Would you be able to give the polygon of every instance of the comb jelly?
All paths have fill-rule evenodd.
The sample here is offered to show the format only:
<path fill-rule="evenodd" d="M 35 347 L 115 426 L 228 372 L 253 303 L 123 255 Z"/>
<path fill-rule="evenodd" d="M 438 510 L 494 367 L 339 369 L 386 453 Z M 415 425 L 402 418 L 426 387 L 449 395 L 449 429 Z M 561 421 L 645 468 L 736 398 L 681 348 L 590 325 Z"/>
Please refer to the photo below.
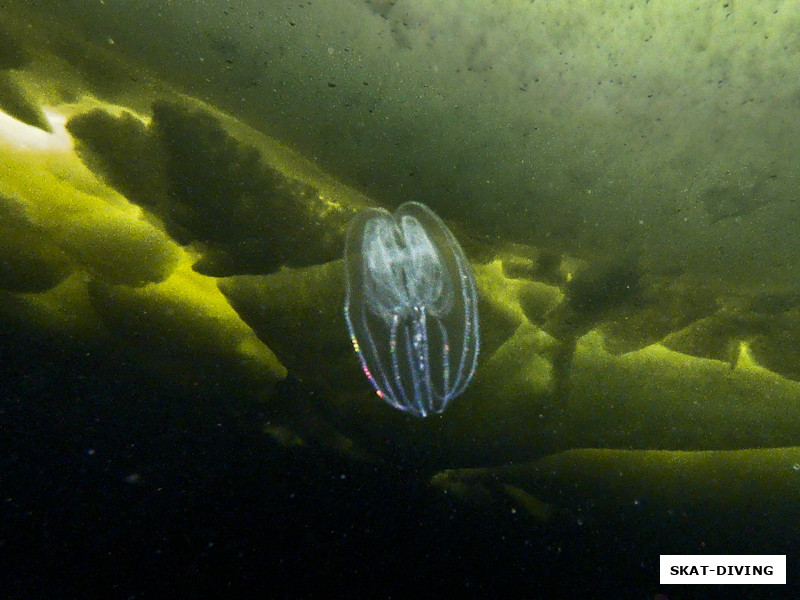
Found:
<path fill-rule="evenodd" d="M 471 268 L 460 245 L 442 220 L 422 203 L 409 202 L 401 205 L 394 214 L 382 209 L 371 208 L 358 213 L 349 227 L 345 247 L 346 287 L 344 312 L 351 339 L 365 374 L 380 397 L 396 408 L 419 417 L 441 413 L 451 400 L 463 392 L 475 372 L 479 350 L 479 332 L 476 285 Z"/>

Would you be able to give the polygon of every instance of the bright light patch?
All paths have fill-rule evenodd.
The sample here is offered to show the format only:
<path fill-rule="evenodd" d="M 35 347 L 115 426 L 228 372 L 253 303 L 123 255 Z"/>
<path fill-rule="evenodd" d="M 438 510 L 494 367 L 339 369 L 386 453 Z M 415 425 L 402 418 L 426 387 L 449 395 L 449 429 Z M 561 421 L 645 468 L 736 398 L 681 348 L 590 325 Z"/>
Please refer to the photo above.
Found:
<path fill-rule="evenodd" d="M 51 109 L 44 109 L 43 112 L 54 133 L 49 133 L 38 128 L 22 122 L 0 110 L 0 141 L 21 150 L 42 151 L 71 151 L 73 147 L 73 141 L 65 128 L 66 120 L 65 116 Z"/>

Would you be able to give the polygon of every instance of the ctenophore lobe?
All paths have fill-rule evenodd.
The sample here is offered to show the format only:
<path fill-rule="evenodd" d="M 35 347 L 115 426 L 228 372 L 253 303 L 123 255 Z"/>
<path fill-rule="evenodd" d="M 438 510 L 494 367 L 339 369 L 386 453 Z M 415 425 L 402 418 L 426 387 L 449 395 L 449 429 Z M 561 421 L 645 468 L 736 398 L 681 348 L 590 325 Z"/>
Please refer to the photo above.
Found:
<path fill-rule="evenodd" d="M 394 214 L 382 209 L 371 208 L 358 213 L 349 227 L 345 248 L 346 288 L 344 312 L 352 342 L 364 372 L 379 396 L 394 407 L 420 417 L 441 413 L 450 401 L 466 389 L 476 368 L 479 349 L 479 330 L 476 287 L 473 273 L 460 245 L 441 219 L 422 203 L 408 202 L 400 206 Z"/>

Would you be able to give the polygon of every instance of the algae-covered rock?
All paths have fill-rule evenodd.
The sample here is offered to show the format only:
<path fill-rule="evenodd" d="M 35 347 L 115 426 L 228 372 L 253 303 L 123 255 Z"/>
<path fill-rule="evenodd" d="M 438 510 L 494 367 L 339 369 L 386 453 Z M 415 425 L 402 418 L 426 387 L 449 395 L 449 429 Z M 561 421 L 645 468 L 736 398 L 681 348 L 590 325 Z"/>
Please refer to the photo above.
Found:
<path fill-rule="evenodd" d="M 396 411 L 388 411 L 365 379 L 349 338 L 342 309 L 343 295 L 343 262 L 339 260 L 322 265 L 297 269 L 285 268 L 276 273 L 262 276 L 239 276 L 219 279 L 219 288 L 239 315 L 276 354 L 280 361 L 301 380 L 310 397 L 300 396 L 288 410 L 273 415 L 274 420 L 288 419 L 299 432 L 314 432 L 320 428 L 316 423 L 320 419 L 343 434 L 354 438 L 346 452 L 357 457 L 362 451 L 377 455 L 389 456 L 399 448 L 416 451 L 407 441 L 414 438 L 417 448 L 422 447 L 434 424 L 410 418 Z M 299 423 L 295 414 L 302 411 L 303 419 Z"/>
<path fill-rule="evenodd" d="M 725 451 L 682 451 L 575 449 L 552 455 L 524 464 L 495 467 L 442 471 L 433 477 L 432 484 L 448 493 L 488 506 L 505 498 L 537 520 L 588 527 L 604 536 L 613 535 L 613 529 L 621 522 L 640 524 L 637 536 L 644 539 L 656 532 L 667 539 L 676 535 L 682 539 L 671 542 L 675 549 L 681 547 L 712 548 L 721 543 L 734 543 L 740 551 L 773 552 L 786 527 L 797 524 L 796 499 L 800 490 L 800 447 Z M 739 536 L 743 528 L 750 532 L 746 538 Z"/>
<path fill-rule="evenodd" d="M 28 222 L 20 206 L 7 198 L 0 197 L 0 289 L 16 292 L 41 292 L 53 287 L 69 275 L 73 267 L 66 253 L 45 234 Z"/>
<path fill-rule="evenodd" d="M 0 72 L 0 110 L 23 122 L 48 132 L 52 131 L 50 125 L 36 101 L 29 97 L 25 89 L 19 85 L 12 75 L 4 72 Z"/>
<path fill-rule="evenodd" d="M 29 332 L 27 337 L 51 341 L 50 343 L 61 346 L 70 351 L 91 349 L 92 351 L 103 348 L 109 342 L 109 334 L 96 310 L 89 293 L 88 283 L 85 273 L 77 270 L 51 288 L 37 292 L 14 292 L 0 291 L 0 313 L 5 321 L 14 325 L 17 330 Z"/>
<path fill-rule="evenodd" d="M 751 334 L 749 347 L 755 360 L 764 367 L 794 380 L 800 380 L 800 307 L 796 306 L 770 318 L 762 320 L 763 326 L 760 331 Z"/>
<path fill-rule="evenodd" d="M 303 269 L 286 268 L 274 274 L 262 276 L 239 276 L 220 279 L 218 284 L 221 291 L 239 315 L 265 343 L 277 352 L 286 366 L 303 377 L 312 386 L 320 389 L 340 391 L 342 385 L 349 381 L 353 383 L 352 388 L 360 388 L 358 379 L 341 377 L 354 366 L 351 343 L 346 334 L 346 326 L 340 304 L 343 287 L 343 265 L 341 260 Z"/>
<path fill-rule="evenodd" d="M 131 201 L 160 215 L 165 210 L 166 190 L 165 160 L 158 144 L 148 130 L 146 120 L 129 112 L 124 112 L 116 116 L 100 107 L 74 115 L 67 123 L 66 128 L 76 140 L 76 151 L 89 168 L 103 178 L 110 185 Z"/>
<path fill-rule="evenodd" d="M 317 400 L 318 409 L 367 448 L 383 447 L 390 455 L 419 452 L 427 445 L 426 435 L 436 435 L 436 460 L 461 464 L 528 460 L 577 447 L 703 450 L 792 445 L 800 442 L 800 384 L 755 364 L 746 345 L 737 345 L 735 362 L 672 351 L 656 342 L 626 353 L 613 353 L 606 349 L 603 314 L 594 317 L 597 327 L 573 341 L 568 362 L 562 360 L 564 342 L 530 321 L 521 307 L 538 305 L 541 321 L 570 299 L 554 287 L 530 280 L 506 277 L 499 261 L 475 267 L 486 342 L 473 383 L 432 426 L 392 419 L 364 379 L 348 342 L 341 312 L 341 263 L 298 270 L 287 270 L 265 277 L 228 278 L 219 285 L 239 314 L 298 376 L 312 388 L 324 392 Z M 637 304 L 627 308 L 629 314 L 657 312 L 657 289 L 648 289 L 653 298 L 644 309 Z M 679 314 L 674 291 L 664 296 L 668 314 Z M 357 423 L 372 422 L 372 428 L 353 426 Z M 376 442 L 374 430 L 379 431 L 383 443 Z M 618 308 L 614 318 L 619 320 L 624 312 Z"/>
<path fill-rule="evenodd" d="M 282 265 L 299 266 L 326 262 L 340 256 L 344 229 L 351 211 L 333 208 L 319 187 L 291 176 L 266 161 L 257 147 L 240 141 L 224 128 L 217 117 L 189 102 L 157 101 L 152 105 L 153 117 L 147 124 L 127 112 L 116 116 L 99 109 L 77 115 L 68 123 L 68 129 L 78 140 L 78 151 L 87 163 L 98 170 L 117 190 L 158 217 L 171 237 L 182 244 L 194 244 L 203 249 L 194 269 L 216 276 L 273 272 Z"/>
<path fill-rule="evenodd" d="M 365 380 L 347 335 L 342 312 L 343 284 L 340 261 L 329 261 L 359 200 L 328 210 L 318 178 L 311 186 L 267 160 L 267 153 L 229 133 L 220 119 L 184 103 L 156 102 L 152 120 L 118 110 L 76 110 L 69 124 L 84 162 L 62 149 L 60 168 L 36 155 L 5 154 L 2 161 L 2 193 L 15 208 L 16 229 L 32 233 L 26 260 L 7 260 L 10 286 L 16 292 L 43 292 L 74 272 L 85 277 L 93 321 L 144 363 L 190 381 L 199 372 L 216 373 L 223 388 L 236 379 L 252 391 L 284 377 L 284 365 L 319 397 L 308 406 L 308 422 L 321 419 L 363 449 L 387 456 L 425 452 L 432 467 L 532 459 L 578 447 L 696 450 L 791 445 L 798 442 L 798 409 L 796 382 L 759 367 L 752 356 L 772 356 L 765 350 L 776 314 L 789 318 L 793 305 L 739 301 L 738 316 L 726 325 L 714 308 L 715 294 L 678 286 L 642 275 L 642 265 L 625 259 L 593 266 L 524 247 L 480 245 L 483 263 L 475 263 L 482 328 L 482 356 L 474 382 L 441 418 L 415 424 L 387 410 Z M 703 343 L 681 342 L 674 332 L 715 315 L 713 321 L 726 328 L 723 352 Z M 197 272 L 202 260 L 223 261 L 236 272 L 276 271 L 265 275 L 243 274 L 219 279 Z M 8 314 L 23 315 L 47 304 L 8 296 Z M 39 278 L 26 281 L 28 266 L 41 263 Z M 245 260 L 243 250 L 255 235 L 257 251 Z M 291 417 L 292 428 L 303 437 L 303 422 Z M 431 434 L 438 440 L 434 451 L 428 447 Z M 285 266 L 297 261 L 312 264 L 297 268 Z M 181 352 L 162 352 L 173 343 Z M 291 249 L 306 247 L 298 259 Z"/>
<path fill-rule="evenodd" d="M 93 275 L 109 283 L 138 285 L 165 280 L 174 269 L 180 256 L 177 246 L 161 231 L 145 220 L 127 218 L 112 212 L 98 219 L 96 214 L 88 213 L 53 228 L 54 234 L 63 248 L 91 271 Z"/>
<path fill-rule="evenodd" d="M 180 381 L 183 387 L 210 386 L 228 390 L 242 396 L 259 394 L 268 386 L 285 377 L 286 371 L 269 348 L 259 341 L 251 329 L 241 321 L 218 290 L 214 279 L 195 273 L 185 262 L 162 282 L 137 287 L 96 283 L 90 290 L 93 306 L 123 352 L 133 360 L 144 363 L 152 370 Z"/>
<path fill-rule="evenodd" d="M 26 221 L 59 247 L 75 262 L 110 283 L 124 283 L 135 285 L 164 279 L 176 265 L 179 255 L 179 248 L 165 233 L 143 218 L 140 210 L 128 204 L 126 200 L 101 184 L 90 174 L 84 171 L 71 155 L 63 155 L 63 166 L 56 170 L 50 168 L 50 160 L 28 159 L 24 153 L 3 154 L 0 158 L 0 194 L 14 199 Z"/>

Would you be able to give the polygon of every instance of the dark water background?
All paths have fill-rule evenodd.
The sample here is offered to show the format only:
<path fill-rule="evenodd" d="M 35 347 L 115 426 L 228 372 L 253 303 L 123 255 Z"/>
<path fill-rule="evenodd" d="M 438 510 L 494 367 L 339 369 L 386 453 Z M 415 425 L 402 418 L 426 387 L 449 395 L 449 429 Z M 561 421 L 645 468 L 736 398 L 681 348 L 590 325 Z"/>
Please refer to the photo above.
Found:
<path fill-rule="evenodd" d="M 90 355 L 75 356 L 8 329 L 2 340 L 2 446 L 0 541 L 2 595 L 6 598 L 216 598 L 417 597 L 619 598 L 673 600 L 701 598 L 790 598 L 795 587 L 686 586 L 669 589 L 658 585 L 658 553 L 674 546 L 681 531 L 668 532 L 661 549 L 659 531 L 642 536 L 644 524 L 617 515 L 620 526 L 614 535 L 576 520 L 570 525 L 542 526 L 511 506 L 470 506 L 426 486 L 411 456 L 405 465 L 361 465 L 310 446 L 286 449 L 275 444 L 260 430 L 267 417 L 264 407 L 228 407 L 199 393 L 190 396 L 152 387 L 136 368 Z M 286 400 L 305 392 L 296 381 L 281 389 Z"/>
<path fill-rule="evenodd" d="M 515 532 L 516 519 L 510 516 L 507 523 L 491 523 L 422 486 L 412 474 L 356 465 L 312 448 L 283 450 L 259 430 L 265 416 L 256 407 L 248 414 L 217 407 L 201 396 L 179 397 L 145 386 L 130 367 L 115 369 L 92 356 L 64 356 L 54 349 L 9 335 L 4 341 L 2 416 L 5 448 L 2 471 L 3 513 L 0 530 L 6 598 L 57 598 L 274 597 L 362 596 L 406 597 L 418 592 L 440 594 L 458 589 L 488 595 L 497 585 L 498 570 L 534 591 L 542 584 L 533 577 L 543 541 Z"/>

